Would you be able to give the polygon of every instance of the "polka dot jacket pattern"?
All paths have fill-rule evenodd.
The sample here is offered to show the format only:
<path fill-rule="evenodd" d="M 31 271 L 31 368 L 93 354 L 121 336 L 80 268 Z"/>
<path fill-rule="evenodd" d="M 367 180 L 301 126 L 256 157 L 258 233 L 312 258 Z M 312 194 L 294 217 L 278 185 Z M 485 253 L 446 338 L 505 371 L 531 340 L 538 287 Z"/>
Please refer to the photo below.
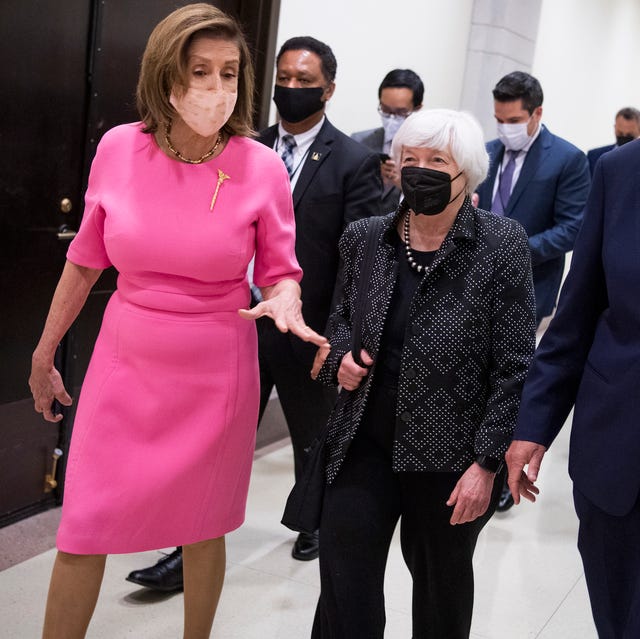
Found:
<path fill-rule="evenodd" d="M 481 454 L 502 459 L 513 434 L 523 382 L 535 345 L 535 308 L 527 234 L 517 222 L 472 207 L 468 197 L 412 299 L 401 359 L 393 453 L 393 471 L 463 471 Z M 389 238 L 404 210 L 385 216 L 368 287 L 368 301 L 363 320 L 362 345 L 375 361 L 363 384 L 344 402 L 338 402 L 330 419 L 326 445 L 327 479 L 330 483 L 338 472 L 361 421 L 376 367 L 375 363 L 397 273 L 397 262 Z M 337 372 L 343 356 L 350 348 L 351 314 L 356 301 L 368 219 L 351 223 L 339 242 L 344 266 L 342 298 L 329 321 L 328 337 L 332 348 L 318 378 L 325 383 L 337 385 Z"/>

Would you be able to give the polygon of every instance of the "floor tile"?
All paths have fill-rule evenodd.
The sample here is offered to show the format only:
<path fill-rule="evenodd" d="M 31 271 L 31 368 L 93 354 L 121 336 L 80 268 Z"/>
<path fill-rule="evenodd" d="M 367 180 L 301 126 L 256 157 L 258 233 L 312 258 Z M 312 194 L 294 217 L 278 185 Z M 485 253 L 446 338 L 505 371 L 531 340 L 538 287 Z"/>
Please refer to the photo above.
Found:
<path fill-rule="evenodd" d="M 568 433 L 562 433 L 544 460 L 540 481 L 542 494 L 537 504 L 524 503 L 504 514 L 496 514 L 480 536 L 475 558 L 476 594 L 471 639 L 595 639 L 580 560 L 576 547 L 577 523 L 571 500 L 571 487 L 566 470 Z M 289 445 L 273 445 L 255 461 L 245 525 L 227 536 L 228 570 L 212 636 L 221 639 L 303 639 L 309 635 L 319 591 L 318 562 L 298 562 L 289 556 L 296 535 L 279 524 L 282 508 L 293 481 L 292 453 Z M 128 571 L 155 563 L 162 556 L 158 551 L 109 557 L 100 600 L 87 639 L 175 639 L 181 636 L 183 595 L 159 595 L 123 581 Z M 54 551 L 49 551 L 0 572 L 0 639 L 36 639 L 40 634 L 45 598 Z M 385 590 L 387 613 L 386 639 L 407 639 L 411 634 L 411 580 L 403 562 L 396 532 L 389 557 Z"/>
<path fill-rule="evenodd" d="M 597 639 L 597 635 L 590 612 L 590 607 L 585 580 L 583 575 L 577 582 L 536 639 L 553 639 L 564 638 Z"/>

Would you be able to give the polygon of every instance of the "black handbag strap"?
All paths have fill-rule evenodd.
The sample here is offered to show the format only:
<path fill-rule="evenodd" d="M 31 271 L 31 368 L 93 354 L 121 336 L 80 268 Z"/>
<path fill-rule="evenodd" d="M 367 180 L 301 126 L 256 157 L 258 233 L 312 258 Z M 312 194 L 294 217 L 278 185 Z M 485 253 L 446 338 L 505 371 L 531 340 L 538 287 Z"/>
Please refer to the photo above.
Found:
<path fill-rule="evenodd" d="M 357 302 L 352 317 L 352 333 L 351 350 L 354 361 L 360 366 L 365 366 L 361 359 L 360 354 L 362 347 L 362 323 L 365 313 L 367 305 L 367 296 L 375 259 L 375 255 L 383 220 L 380 216 L 369 217 L 365 238 L 365 249 L 358 284 Z"/>

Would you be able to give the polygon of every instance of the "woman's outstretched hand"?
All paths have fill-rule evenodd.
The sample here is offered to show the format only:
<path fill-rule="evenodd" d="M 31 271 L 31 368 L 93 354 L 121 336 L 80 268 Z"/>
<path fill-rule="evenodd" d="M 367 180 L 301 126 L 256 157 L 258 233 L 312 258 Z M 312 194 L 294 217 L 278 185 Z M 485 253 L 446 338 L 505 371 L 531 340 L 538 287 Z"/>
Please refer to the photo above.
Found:
<path fill-rule="evenodd" d="M 263 301 L 251 309 L 239 309 L 238 313 L 243 319 L 254 320 L 265 316 L 271 318 L 282 333 L 290 332 L 304 341 L 313 343 L 320 347 L 328 344 L 328 340 L 306 325 L 301 311 L 302 305 L 300 298 L 300 286 L 293 280 L 283 280 L 274 286 L 262 288 Z"/>

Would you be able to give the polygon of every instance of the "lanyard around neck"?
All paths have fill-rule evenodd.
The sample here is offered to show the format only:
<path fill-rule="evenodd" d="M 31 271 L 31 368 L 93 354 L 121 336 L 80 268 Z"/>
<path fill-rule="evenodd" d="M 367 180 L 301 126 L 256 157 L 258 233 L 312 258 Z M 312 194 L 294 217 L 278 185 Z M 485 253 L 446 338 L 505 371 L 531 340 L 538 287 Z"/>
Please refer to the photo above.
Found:
<path fill-rule="evenodd" d="M 290 181 L 292 181 L 300 169 L 306 158 L 309 153 L 310 149 L 313 144 L 313 141 L 307 148 L 305 152 L 297 163 L 292 170 L 290 176 Z M 279 148 L 281 139 L 279 133 L 277 135 L 275 148 L 278 154 L 281 155 L 281 153 L 284 149 Z"/>

